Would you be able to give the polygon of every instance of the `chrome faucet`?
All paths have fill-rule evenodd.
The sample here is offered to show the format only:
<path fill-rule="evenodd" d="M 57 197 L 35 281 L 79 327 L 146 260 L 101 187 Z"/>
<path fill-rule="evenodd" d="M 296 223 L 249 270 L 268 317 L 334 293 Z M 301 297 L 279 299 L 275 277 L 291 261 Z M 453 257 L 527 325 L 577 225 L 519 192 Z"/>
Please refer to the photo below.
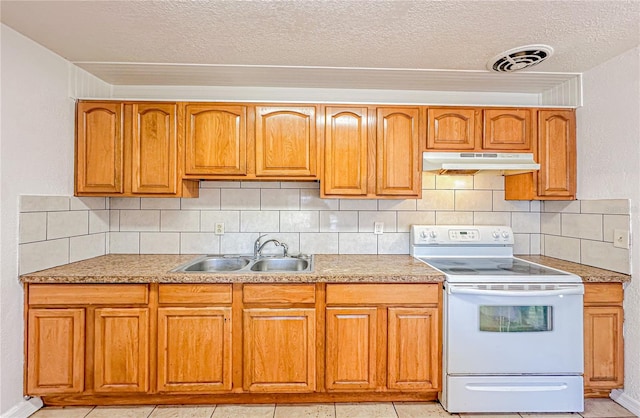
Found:
<path fill-rule="evenodd" d="M 286 257 L 288 256 L 288 245 L 279 241 L 275 239 L 271 239 L 267 240 L 262 243 L 260 242 L 261 238 L 268 234 L 264 234 L 259 236 L 254 243 L 254 258 L 258 258 L 262 256 L 262 250 L 267 243 L 273 242 L 277 246 L 281 246 L 283 249 L 283 256 Z"/>

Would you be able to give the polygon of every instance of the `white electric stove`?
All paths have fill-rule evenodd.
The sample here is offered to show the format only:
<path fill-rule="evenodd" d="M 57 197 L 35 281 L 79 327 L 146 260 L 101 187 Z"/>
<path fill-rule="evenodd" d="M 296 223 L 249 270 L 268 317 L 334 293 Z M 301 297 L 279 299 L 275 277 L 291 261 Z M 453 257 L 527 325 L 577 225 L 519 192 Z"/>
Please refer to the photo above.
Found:
<path fill-rule="evenodd" d="M 450 412 L 579 412 L 583 410 L 583 313 L 582 300 L 584 289 L 581 279 L 575 275 L 513 257 L 513 231 L 507 226 L 454 226 L 412 225 L 410 254 L 445 274 L 443 317 L 443 389 L 440 395 L 441 404 Z"/>

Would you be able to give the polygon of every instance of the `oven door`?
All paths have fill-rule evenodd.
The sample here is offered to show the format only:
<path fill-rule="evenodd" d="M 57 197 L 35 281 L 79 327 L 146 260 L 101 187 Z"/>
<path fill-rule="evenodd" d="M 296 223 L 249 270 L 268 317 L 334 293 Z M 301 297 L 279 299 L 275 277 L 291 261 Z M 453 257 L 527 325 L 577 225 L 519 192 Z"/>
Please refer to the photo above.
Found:
<path fill-rule="evenodd" d="M 447 375 L 494 374 L 512 374 L 516 375 L 537 374 L 583 374 L 583 300 L 584 286 L 580 284 L 459 284 L 445 283 L 445 345 L 446 371 Z"/>

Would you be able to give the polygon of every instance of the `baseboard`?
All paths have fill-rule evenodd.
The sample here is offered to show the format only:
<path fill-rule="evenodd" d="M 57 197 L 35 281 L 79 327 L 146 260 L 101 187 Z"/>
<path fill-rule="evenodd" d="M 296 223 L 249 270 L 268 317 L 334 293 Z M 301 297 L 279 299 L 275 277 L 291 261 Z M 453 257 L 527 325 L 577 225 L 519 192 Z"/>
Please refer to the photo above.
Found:
<path fill-rule="evenodd" d="M 37 397 L 33 397 L 28 400 L 24 400 L 7 411 L 3 414 L 2 414 L 0 418 L 27 418 L 33 414 L 38 410 L 43 407 L 43 403 L 41 399 Z"/>
<path fill-rule="evenodd" d="M 625 394 L 623 390 L 615 389 L 611 392 L 610 396 L 613 400 L 640 418 L 640 402 L 632 398 Z"/>

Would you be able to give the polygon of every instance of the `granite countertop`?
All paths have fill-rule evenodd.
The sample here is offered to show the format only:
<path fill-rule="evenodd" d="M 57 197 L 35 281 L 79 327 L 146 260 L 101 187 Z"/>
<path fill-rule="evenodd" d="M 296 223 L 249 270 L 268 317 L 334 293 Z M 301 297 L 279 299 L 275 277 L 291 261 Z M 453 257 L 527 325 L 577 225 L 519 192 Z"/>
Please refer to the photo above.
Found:
<path fill-rule="evenodd" d="M 314 255 L 314 272 L 276 273 L 272 272 L 230 273 L 202 273 L 198 272 L 180 273 L 171 273 L 172 269 L 193 259 L 199 255 L 148 255 L 110 254 L 41 271 L 22 275 L 21 281 L 31 283 L 217 283 L 248 283 L 267 282 L 290 283 L 325 282 L 338 283 L 356 283 L 360 282 L 377 283 L 417 283 L 444 282 L 445 275 L 408 255 Z"/>
<path fill-rule="evenodd" d="M 153 255 L 111 254 L 23 275 L 19 278 L 26 283 L 220 283 L 253 283 L 264 282 L 297 283 L 322 282 L 331 283 L 427 283 L 443 282 L 445 278 L 443 274 L 409 255 L 315 255 L 315 267 L 313 272 L 276 273 L 272 272 L 230 273 L 172 273 L 171 270 L 193 259 L 199 255 Z M 628 275 L 544 256 L 517 255 L 517 257 L 553 268 L 573 273 L 581 277 L 584 282 L 628 282 L 632 278 Z"/>
<path fill-rule="evenodd" d="M 628 282 L 631 280 L 631 276 L 625 274 L 572 262 L 550 257 L 537 255 L 516 255 L 516 257 L 549 267 L 565 271 L 581 277 L 584 282 Z"/>

